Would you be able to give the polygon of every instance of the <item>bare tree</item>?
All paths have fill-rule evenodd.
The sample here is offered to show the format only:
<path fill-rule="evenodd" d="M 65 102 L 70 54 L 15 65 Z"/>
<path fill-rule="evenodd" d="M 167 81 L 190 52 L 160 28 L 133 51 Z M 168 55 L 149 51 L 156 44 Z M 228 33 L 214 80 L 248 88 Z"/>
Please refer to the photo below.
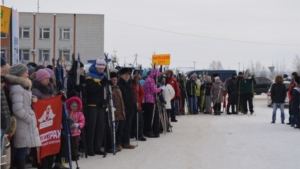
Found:
<path fill-rule="evenodd" d="M 265 66 L 263 66 L 260 73 L 260 77 L 267 77 L 267 71 Z"/>
<path fill-rule="evenodd" d="M 299 55 L 296 55 L 294 59 L 293 60 L 293 67 L 294 71 L 296 71 L 299 75 L 300 73 L 300 59 Z"/>
<path fill-rule="evenodd" d="M 210 65 L 209 64 L 209 69 L 214 70 L 223 70 L 223 67 L 221 62 L 219 61 L 214 61 L 216 60 L 212 61 Z"/>
<path fill-rule="evenodd" d="M 277 61 L 276 64 L 275 70 L 278 75 L 283 75 L 285 72 L 286 74 L 287 68 L 286 64 L 285 59 L 283 59 L 278 63 Z"/>

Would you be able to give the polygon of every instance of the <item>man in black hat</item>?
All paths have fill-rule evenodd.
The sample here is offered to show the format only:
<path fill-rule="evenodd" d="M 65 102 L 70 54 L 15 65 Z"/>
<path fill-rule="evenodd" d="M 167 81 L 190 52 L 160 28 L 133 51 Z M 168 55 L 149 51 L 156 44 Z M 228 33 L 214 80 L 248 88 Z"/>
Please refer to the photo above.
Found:
<path fill-rule="evenodd" d="M 237 75 L 235 72 L 229 80 L 228 79 L 228 84 L 227 88 L 228 96 L 227 113 L 228 115 L 233 114 L 237 114 L 237 112 L 235 110 L 235 106 L 237 103 L 237 97 L 238 93 L 237 84 Z M 232 111 L 230 114 L 230 107 L 231 106 Z"/>
<path fill-rule="evenodd" d="M 135 111 L 136 112 L 137 111 L 137 107 L 134 101 L 134 95 L 130 79 L 131 72 L 132 68 L 128 68 L 124 67 L 119 70 L 120 79 L 119 77 L 117 85 L 119 86 L 119 87 L 122 93 L 123 103 L 124 101 L 125 109 L 126 119 L 122 121 L 120 121 L 119 126 L 120 131 L 123 127 L 122 144 L 122 148 L 127 149 L 133 149 L 136 147 L 135 146 L 130 144 L 130 135 L 131 131 L 132 119 Z"/>

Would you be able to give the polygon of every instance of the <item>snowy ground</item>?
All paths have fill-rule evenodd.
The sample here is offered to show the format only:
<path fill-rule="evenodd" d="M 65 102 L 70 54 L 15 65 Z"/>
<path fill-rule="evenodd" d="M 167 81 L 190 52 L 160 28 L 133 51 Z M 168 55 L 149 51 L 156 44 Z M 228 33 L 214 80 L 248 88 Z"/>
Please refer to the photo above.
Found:
<path fill-rule="evenodd" d="M 159 138 L 148 139 L 148 142 L 139 142 L 139 146 L 133 150 L 124 150 L 114 156 L 110 154 L 105 158 L 98 156 L 80 159 L 79 164 L 81 169 L 105 168 L 112 169 L 173 169 L 244 169 L 300 169 L 300 131 L 292 128 L 285 124 L 280 123 L 279 111 L 278 113 L 276 124 L 270 124 L 272 109 L 267 107 L 265 99 L 258 97 L 255 102 L 256 108 L 256 116 L 238 115 L 223 115 L 219 116 L 205 115 L 197 115 L 181 116 L 177 117 L 179 123 L 173 123 L 173 133 L 163 135 Z M 133 140 L 131 144 L 137 144 Z M 286 118 L 288 113 L 286 108 Z"/>
<path fill-rule="evenodd" d="M 82 169 L 95 169 L 99 168 L 110 169 L 300 169 L 300 130 L 292 128 L 285 124 L 280 124 L 280 113 L 278 109 L 276 124 L 271 124 L 272 109 L 267 106 L 266 95 L 257 95 L 255 101 L 255 108 L 256 116 L 241 115 L 223 115 L 219 116 L 205 115 L 195 115 L 177 116 L 179 123 L 172 123 L 173 127 L 173 132 L 166 135 L 161 135 L 161 137 L 149 139 L 145 142 L 139 142 L 139 146 L 133 150 L 123 150 L 114 157 L 111 153 L 105 158 L 98 156 L 79 159 L 79 167 Z M 286 120 L 289 112 L 285 109 Z M 131 144 L 137 144 L 133 139 Z M 73 161 L 73 168 L 75 169 L 75 164 Z"/>

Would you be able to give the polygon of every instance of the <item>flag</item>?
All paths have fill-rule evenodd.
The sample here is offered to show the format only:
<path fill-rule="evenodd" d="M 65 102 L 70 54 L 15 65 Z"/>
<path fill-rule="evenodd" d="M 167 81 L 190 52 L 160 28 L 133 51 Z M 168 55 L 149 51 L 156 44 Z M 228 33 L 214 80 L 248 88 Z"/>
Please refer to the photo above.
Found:
<path fill-rule="evenodd" d="M 58 96 L 46 99 L 43 99 L 39 100 L 35 103 L 33 103 L 33 105 L 37 120 L 37 126 L 39 130 L 40 139 L 42 144 L 38 151 L 38 158 L 39 160 L 47 156 L 59 153 L 61 144 L 61 132 L 62 110 L 62 104 L 61 95 L 58 95 Z"/>

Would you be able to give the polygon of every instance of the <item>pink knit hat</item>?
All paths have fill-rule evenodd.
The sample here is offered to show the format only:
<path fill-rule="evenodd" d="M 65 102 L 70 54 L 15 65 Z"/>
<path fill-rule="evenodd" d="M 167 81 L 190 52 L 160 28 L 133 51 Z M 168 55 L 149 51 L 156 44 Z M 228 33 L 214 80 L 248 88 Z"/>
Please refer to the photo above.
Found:
<path fill-rule="evenodd" d="M 46 68 L 44 69 L 49 73 L 51 78 L 55 77 L 54 76 L 54 73 L 52 69 Z"/>
<path fill-rule="evenodd" d="M 36 80 L 38 81 L 42 81 L 43 79 L 50 78 L 50 75 L 47 70 L 43 69 L 41 69 L 37 71 L 36 76 Z"/>

